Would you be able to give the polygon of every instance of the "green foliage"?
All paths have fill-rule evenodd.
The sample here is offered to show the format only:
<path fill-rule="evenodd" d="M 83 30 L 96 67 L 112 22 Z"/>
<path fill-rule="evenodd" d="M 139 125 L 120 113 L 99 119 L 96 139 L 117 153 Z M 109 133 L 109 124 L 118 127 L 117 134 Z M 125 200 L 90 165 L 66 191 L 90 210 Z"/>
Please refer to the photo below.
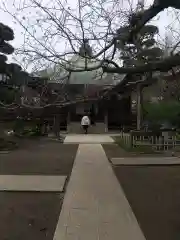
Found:
<path fill-rule="evenodd" d="M 125 143 L 122 138 L 121 138 L 117 136 L 113 137 L 113 138 L 116 144 L 123 148 L 125 150 L 129 152 L 131 149 L 130 145 L 125 144 Z"/>
<path fill-rule="evenodd" d="M 0 24 L 0 52 L 1 52 L 5 54 L 12 54 L 14 50 L 14 48 L 8 43 L 5 41 L 9 41 L 14 39 L 14 33 L 12 29 L 5 25 L 1 23 Z"/>
<path fill-rule="evenodd" d="M 180 103 L 175 101 L 163 102 L 164 101 L 157 103 L 148 103 L 144 105 L 145 115 L 145 119 L 150 121 L 153 122 L 160 122 L 160 123 L 164 122 L 168 122 L 172 124 L 176 124 L 179 122 L 180 116 Z"/>
<path fill-rule="evenodd" d="M 23 119 L 19 118 L 18 120 L 17 118 L 14 124 L 14 127 L 13 127 L 15 134 L 15 136 L 20 137 L 35 137 L 42 136 L 46 135 L 42 132 L 42 127 L 39 122 L 38 120 L 38 122 L 34 121 L 25 122 Z"/>
<path fill-rule="evenodd" d="M 121 52 L 121 56 L 120 56 L 123 61 L 123 65 L 126 66 L 137 66 L 140 64 L 145 63 L 149 63 L 147 62 L 158 60 L 162 57 L 163 53 L 161 49 L 160 48 L 156 46 L 156 42 L 155 37 L 156 35 L 159 31 L 158 27 L 153 25 L 146 25 L 144 26 L 143 26 L 138 35 L 138 36 L 134 42 L 129 42 L 129 34 L 130 28 L 129 26 L 121 27 L 121 28 L 117 30 L 118 40 L 117 46 Z M 137 12 L 131 15 L 129 20 L 132 26 L 134 26 L 133 25 L 132 21 L 137 22 L 142 12 L 140 11 L 137 15 Z"/>
<path fill-rule="evenodd" d="M 9 104 L 13 103 L 15 98 L 17 94 L 17 93 L 16 89 L 10 88 L 12 89 L 9 89 L 5 87 L 0 87 L 0 101 L 4 103 L 5 104 Z"/>
<path fill-rule="evenodd" d="M 14 141 L 9 140 L 2 138 L 0 138 L 0 151 L 6 151 L 16 149 L 18 146 L 18 144 Z"/>
<path fill-rule="evenodd" d="M 9 41 L 14 39 L 14 34 L 13 30 L 9 27 L 1 23 L 0 24 L 0 38 L 5 39 L 3 40 Z"/>
<path fill-rule="evenodd" d="M 6 41 L 1 40 L 0 47 L 0 52 L 4 53 L 5 54 L 12 54 L 14 52 L 14 48 L 8 43 L 4 42 Z"/>

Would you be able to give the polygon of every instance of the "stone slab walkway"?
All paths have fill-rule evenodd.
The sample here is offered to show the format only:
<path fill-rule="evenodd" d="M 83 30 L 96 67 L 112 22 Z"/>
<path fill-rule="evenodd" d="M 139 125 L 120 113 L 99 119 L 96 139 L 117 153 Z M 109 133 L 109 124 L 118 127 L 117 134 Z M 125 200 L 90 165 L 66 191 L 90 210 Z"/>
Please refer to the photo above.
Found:
<path fill-rule="evenodd" d="M 114 141 L 109 135 L 101 134 L 90 134 L 84 135 L 86 134 L 77 134 L 75 135 L 67 135 L 64 141 L 65 145 L 66 143 L 70 144 L 68 143 L 74 143 L 89 144 L 92 143 L 90 144 L 105 143 L 113 143 Z"/>
<path fill-rule="evenodd" d="M 76 157 L 70 180 L 68 184 L 60 216 L 57 225 L 53 240 L 133 240 L 146 240 L 140 228 L 122 189 L 117 180 L 110 165 L 101 144 L 80 144 Z"/>
<path fill-rule="evenodd" d="M 171 165 L 180 164 L 180 158 L 176 157 L 147 157 L 131 158 L 128 157 L 124 158 L 112 158 L 111 161 L 113 165 Z"/>
<path fill-rule="evenodd" d="M 36 176 L 31 175 L 27 176 L 28 175 L 0 175 L 0 191 L 36 191 L 55 192 L 59 192 L 63 191 L 64 185 L 66 180 L 66 176 L 50 176 L 34 175 Z"/>

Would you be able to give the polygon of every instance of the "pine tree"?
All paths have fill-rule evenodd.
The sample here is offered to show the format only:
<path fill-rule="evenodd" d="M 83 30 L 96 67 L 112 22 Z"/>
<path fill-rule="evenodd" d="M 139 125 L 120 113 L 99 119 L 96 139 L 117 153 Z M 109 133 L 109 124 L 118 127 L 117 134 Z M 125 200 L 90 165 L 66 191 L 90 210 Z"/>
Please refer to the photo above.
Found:
<path fill-rule="evenodd" d="M 3 74 L 7 72 L 7 67 L 8 65 L 6 64 L 7 58 L 4 54 L 11 54 L 13 53 L 14 49 L 8 42 L 9 41 L 14 39 L 14 34 L 12 29 L 5 25 L 1 23 L 0 24 L 0 52 L 3 53 L 3 54 L 0 54 L 0 73 Z"/>
<path fill-rule="evenodd" d="M 145 63 L 149 63 L 158 60 L 162 57 L 163 51 L 157 46 L 156 42 L 155 37 L 158 32 L 158 28 L 156 26 L 152 25 L 145 25 L 141 30 L 135 39 L 132 41 L 127 40 L 126 36 L 128 36 L 128 32 L 130 31 L 130 27 L 123 27 L 118 30 L 117 33 L 119 37 L 118 43 L 118 47 L 120 51 L 120 57 L 123 61 L 123 65 L 127 67 L 134 67 Z M 132 19 L 135 16 L 131 16 Z"/>
<path fill-rule="evenodd" d="M 143 6 L 137 11 L 130 15 L 128 25 L 117 30 L 117 34 L 118 36 L 118 40 L 117 44 L 120 51 L 120 57 L 123 63 L 123 67 L 135 67 L 159 60 L 163 55 L 163 51 L 158 47 L 155 39 L 156 35 L 159 31 L 157 26 L 151 25 L 145 25 L 133 39 L 129 39 L 129 33 L 133 27 L 133 23 L 138 21 L 138 19 L 144 11 Z M 138 83 L 137 88 L 137 104 L 136 102 L 137 110 L 137 128 L 139 131 L 141 127 L 142 115 L 142 93 L 143 85 Z M 151 74 L 144 73 L 140 75 L 136 74 L 137 81 L 150 80 L 151 82 Z"/>

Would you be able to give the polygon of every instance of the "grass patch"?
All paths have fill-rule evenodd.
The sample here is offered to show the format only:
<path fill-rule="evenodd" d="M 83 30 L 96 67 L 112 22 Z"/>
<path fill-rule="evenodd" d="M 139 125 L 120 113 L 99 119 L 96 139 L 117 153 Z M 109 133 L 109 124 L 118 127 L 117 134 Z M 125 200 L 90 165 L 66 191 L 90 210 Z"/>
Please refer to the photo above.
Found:
<path fill-rule="evenodd" d="M 116 144 L 117 144 L 126 151 L 128 152 L 135 153 L 148 154 L 161 153 L 159 152 L 158 152 L 154 150 L 153 150 L 151 146 L 139 146 L 133 147 L 129 145 L 126 144 L 121 138 L 116 136 L 117 137 L 113 137 L 114 140 Z"/>

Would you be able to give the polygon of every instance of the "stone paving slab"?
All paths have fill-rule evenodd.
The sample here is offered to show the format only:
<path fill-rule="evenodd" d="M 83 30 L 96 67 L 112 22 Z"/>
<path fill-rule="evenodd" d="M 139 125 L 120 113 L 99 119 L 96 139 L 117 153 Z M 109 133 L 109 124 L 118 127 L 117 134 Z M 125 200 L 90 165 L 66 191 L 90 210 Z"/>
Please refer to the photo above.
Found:
<path fill-rule="evenodd" d="M 101 145 L 99 144 L 80 144 L 75 160 L 71 176 L 67 188 L 60 216 L 57 225 L 53 240 L 133 240 L 146 240 L 140 228 L 128 202 L 120 185 L 114 174 L 111 166 Z"/>
<path fill-rule="evenodd" d="M 32 176 L 34 175 L 29 176 L 25 175 L 0 175 L 0 191 L 35 191 L 54 192 L 59 192 L 63 191 L 64 185 L 66 180 L 66 176 L 46 176 L 38 175 Z"/>
<path fill-rule="evenodd" d="M 64 141 L 65 145 L 67 143 L 73 143 L 80 144 L 78 143 L 85 144 L 91 144 L 96 143 L 94 144 L 101 143 L 114 143 L 114 141 L 110 136 L 103 134 L 86 134 L 88 135 L 82 134 L 79 134 L 75 135 L 67 135 Z"/>
<path fill-rule="evenodd" d="M 139 157 L 131 158 L 128 157 L 124 158 L 111 158 L 111 161 L 113 165 L 171 165 L 180 164 L 180 158 L 176 157 Z"/>

